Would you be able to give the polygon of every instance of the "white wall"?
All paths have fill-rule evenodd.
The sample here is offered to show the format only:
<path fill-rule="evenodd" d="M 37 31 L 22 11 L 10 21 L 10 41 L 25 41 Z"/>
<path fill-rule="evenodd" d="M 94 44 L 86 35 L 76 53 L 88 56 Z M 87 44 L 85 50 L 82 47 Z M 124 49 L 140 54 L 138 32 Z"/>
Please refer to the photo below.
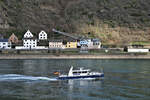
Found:
<path fill-rule="evenodd" d="M 0 42 L 0 49 L 11 49 L 11 42 Z"/>
<path fill-rule="evenodd" d="M 134 52 L 132 53 L 137 52 L 145 53 L 143 52 L 149 52 L 149 49 L 128 49 L 128 52 Z"/>
<path fill-rule="evenodd" d="M 38 47 L 37 46 L 37 40 L 35 39 L 24 39 L 23 41 L 23 45 L 24 47 L 29 49 L 34 48 Z"/>
<path fill-rule="evenodd" d="M 16 46 L 15 48 L 16 50 L 20 50 L 25 49 L 23 50 L 31 49 L 29 48 L 27 48 L 23 46 Z M 32 49 L 38 49 L 36 50 L 41 49 L 48 49 L 48 47 L 42 46 L 37 46 L 36 48 L 30 48 Z"/>
<path fill-rule="evenodd" d="M 21 46 L 17 46 L 14 48 L 18 50 L 23 49 L 27 49 L 25 47 Z"/>
<path fill-rule="evenodd" d="M 38 46 L 34 49 L 48 49 L 48 47 L 42 46 Z"/>

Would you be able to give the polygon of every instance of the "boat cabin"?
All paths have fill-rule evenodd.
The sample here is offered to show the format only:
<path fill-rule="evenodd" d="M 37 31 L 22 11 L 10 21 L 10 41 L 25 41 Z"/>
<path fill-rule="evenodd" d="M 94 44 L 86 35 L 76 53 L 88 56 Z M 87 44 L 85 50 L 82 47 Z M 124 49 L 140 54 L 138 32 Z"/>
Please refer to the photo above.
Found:
<path fill-rule="evenodd" d="M 82 76 L 80 75 L 88 75 L 90 73 L 90 69 L 85 69 L 81 68 L 78 70 L 73 70 L 73 67 L 72 67 L 69 72 L 68 76 L 73 76 L 78 75 Z"/>

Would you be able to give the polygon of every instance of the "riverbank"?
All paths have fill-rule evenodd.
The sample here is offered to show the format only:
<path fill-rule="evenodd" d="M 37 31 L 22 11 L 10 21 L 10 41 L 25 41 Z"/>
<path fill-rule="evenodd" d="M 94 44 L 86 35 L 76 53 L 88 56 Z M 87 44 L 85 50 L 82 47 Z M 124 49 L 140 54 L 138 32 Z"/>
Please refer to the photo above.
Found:
<path fill-rule="evenodd" d="M 3 59 L 150 59 L 150 55 L 19 55 L 15 54 L 17 55 L 0 55 L 0 59 L 2 60 Z"/>

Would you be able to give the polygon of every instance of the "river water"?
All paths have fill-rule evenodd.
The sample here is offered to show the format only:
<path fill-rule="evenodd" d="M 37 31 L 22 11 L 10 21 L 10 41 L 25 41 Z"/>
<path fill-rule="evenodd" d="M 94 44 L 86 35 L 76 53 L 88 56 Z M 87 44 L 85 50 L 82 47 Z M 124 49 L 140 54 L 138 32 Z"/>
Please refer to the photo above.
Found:
<path fill-rule="evenodd" d="M 0 100 L 150 100 L 150 60 L 0 60 Z M 104 79 L 98 80 L 69 80 L 59 81 L 55 79 L 56 75 L 53 75 L 53 72 L 58 71 L 65 73 L 67 73 L 72 64 L 75 68 L 84 67 L 95 71 L 99 71 L 103 68 L 105 75 Z"/>

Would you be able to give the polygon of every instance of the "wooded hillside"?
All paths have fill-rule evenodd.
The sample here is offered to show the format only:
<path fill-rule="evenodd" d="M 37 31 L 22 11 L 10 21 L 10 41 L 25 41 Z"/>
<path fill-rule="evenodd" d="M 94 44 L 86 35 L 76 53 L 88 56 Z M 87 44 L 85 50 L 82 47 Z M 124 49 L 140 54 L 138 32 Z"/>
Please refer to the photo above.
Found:
<path fill-rule="evenodd" d="M 37 33 L 41 30 L 45 30 L 48 34 L 52 34 L 52 28 L 54 28 L 74 34 L 80 34 L 85 35 L 91 37 L 96 37 L 100 38 L 104 43 L 108 43 L 112 44 L 116 43 L 121 44 L 128 43 L 132 41 L 150 41 L 150 0 L 0 0 L 0 33 L 6 34 L 6 37 L 14 31 L 20 38 L 26 30 L 30 29 L 33 33 Z"/>

